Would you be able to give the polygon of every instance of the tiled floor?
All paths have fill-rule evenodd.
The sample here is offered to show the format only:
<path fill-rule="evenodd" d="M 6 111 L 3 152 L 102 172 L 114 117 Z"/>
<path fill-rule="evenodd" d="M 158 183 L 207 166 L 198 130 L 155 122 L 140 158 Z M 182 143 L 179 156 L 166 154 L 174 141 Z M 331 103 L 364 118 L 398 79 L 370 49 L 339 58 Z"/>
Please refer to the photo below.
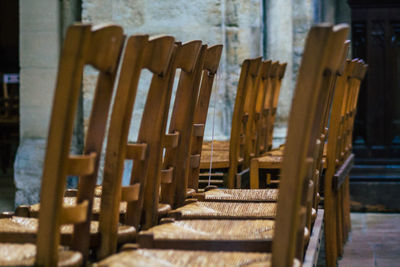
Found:
<path fill-rule="evenodd" d="M 400 214 L 374 213 L 351 213 L 352 225 L 352 231 L 349 239 L 345 246 L 343 258 L 339 262 L 339 267 L 367 267 L 371 266 L 386 267 L 391 267 L 400 266 Z"/>

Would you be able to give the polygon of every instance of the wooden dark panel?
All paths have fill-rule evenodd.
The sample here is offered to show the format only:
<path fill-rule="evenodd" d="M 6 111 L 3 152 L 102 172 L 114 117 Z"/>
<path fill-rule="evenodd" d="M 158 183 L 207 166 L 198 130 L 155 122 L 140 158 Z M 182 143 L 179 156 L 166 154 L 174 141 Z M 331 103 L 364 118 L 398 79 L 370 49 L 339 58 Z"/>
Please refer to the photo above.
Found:
<path fill-rule="evenodd" d="M 369 64 L 367 75 L 361 87 L 354 133 L 354 152 L 358 158 L 400 158 L 400 152 L 400 1 L 356 1 L 352 0 L 348 2 L 352 8 L 352 23 L 353 57 L 364 59 Z"/>

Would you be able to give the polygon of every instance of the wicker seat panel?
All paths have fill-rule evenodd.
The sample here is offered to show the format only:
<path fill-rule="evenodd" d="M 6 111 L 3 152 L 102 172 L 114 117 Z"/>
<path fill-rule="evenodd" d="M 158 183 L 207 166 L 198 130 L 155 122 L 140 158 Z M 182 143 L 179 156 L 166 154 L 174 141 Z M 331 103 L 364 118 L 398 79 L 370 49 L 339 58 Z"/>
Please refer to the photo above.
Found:
<path fill-rule="evenodd" d="M 229 202 L 203 202 L 199 201 L 184 206 L 170 212 L 171 216 L 176 216 L 181 219 L 271 219 L 275 218 L 276 214 L 277 203 L 251 203 Z"/>
<path fill-rule="evenodd" d="M 217 266 L 247 266 L 251 267 L 260 266 L 270 266 L 270 254 L 264 253 L 223 252 L 192 251 L 184 250 L 171 250 L 141 249 L 137 249 L 139 250 L 127 251 L 116 254 L 98 263 L 98 266 L 166 266 L 196 266 L 200 267 Z"/>
<path fill-rule="evenodd" d="M 36 253 L 36 245 L 32 244 L 22 244 L 0 243 L 0 266 L 33 266 L 35 261 Z M 82 255 L 78 252 L 70 251 L 60 248 L 59 253 L 59 259 L 58 266 L 80 266 L 82 263 Z"/>
<path fill-rule="evenodd" d="M 92 213 L 95 214 L 99 214 L 100 210 L 101 198 L 97 197 L 95 197 L 93 203 L 93 208 Z M 75 197 L 64 197 L 64 201 L 63 205 L 68 207 L 69 206 L 75 206 L 77 203 L 77 198 Z M 38 217 L 38 214 L 40 209 L 40 205 L 39 203 L 30 206 L 30 211 L 31 217 Z M 127 203 L 125 202 L 121 202 L 120 207 L 120 213 L 125 213 L 126 211 L 126 207 Z"/>
<path fill-rule="evenodd" d="M 202 151 L 201 156 L 200 165 L 200 169 L 206 169 L 210 168 L 210 163 L 212 160 L 212 168 L 229 168 L 229 151 L 219 150 L 214 150 L 212 154 L 210 151 Z M 243 162 L 243 158 L 238 159 L 239 164 Z"/>
<path fill-rule="evenodd" d="M 284 150 L 282 149 L 277 149 L 275 150 L 270 151 L 266 154 L 273 156 L 283 156 Z"/>
<path fill-rule="evenodd" d="M 101 197 L 102 193 L 102 185 L 97 185 L 95 189 L 95 197 Z M 193 189 L 188 188 L 187 191 L 187 195 L 192 195 L 197 192 Z"/>
<path fill-rule="evenodd" d="M 206 220 L 208 221 L 200 220 L 181 220 L 163 224 L 154 227 L 148 230 L 143 232 L 145 234 L 152 233 L 155 239 L 166 239 L 183 240 L 187 239 L 196 240 L 271 240 L 272 238 L 275 221 L 271 220 Z"/>
<path fill-rule="evenodd" d="M 100 212 L 100 210 L 101 198 L 97 197 L 94 198 L 92 213 L 93 214 L 95 219 L 97 219 Z M 40 204 L 35 204 L 31 206 L 30 207 L 30 213 L 31 217 L 38 217 L 39 212 L 40 208 Z M 76 197 L 64 197 L 64 206 L 72 206 L 76 205 Z M 171 209 L 170 205 L 166 204 L 161 204 L 160 202 L 159 207 L 159 214 L 162 215 L 166 214 L 167 212 L 171 210 Z M 126 214 L 127 204 L 126 202 L 121 202 L 120 205 L 120 214 Z"/>
<path fill-rule="evenodd" d="M 230 142 L 229 140 L 214 140 L 213 142 L 209 141 L 205 142 L 203 142 L 202 149 L 202 151 L 211 150 L 211 148 L 212 146 L 213 150 L 229 150 Z"/>
<path fill-rule="evenodd" d="M 38 227 L 38 219 L 34 218 L 30 218 L 14 216 L 10 218 L 0 219 L 0 232 L 1 240 L 6 242 L 25 243 L 34 243 L 36 240 L 36 235 Z M 136 231 L 134 227 L 125 225 L 120 225 L 118 228 L 119 243 L 128 242 L 134 240 L 136 236 Z M 73 231 L 73 225 L 62 225 L 61 228 L 62 240 L 64 244 L 70 242 Z M 99 225 L 98 221 L 91 221 L 90 227 L 91 239 L 91 243 L 94 244 L 98 241 L 98 231 Z"/>
<path fill-rule="evenodd" d="M 229 162 L 229 151 L 222 151 L 224 150 L 216 151 L 214 150 L 212 154 L 211 151 L 202 151 L 201 156 L 201 162 L 210 162 L 211 160 L 211 154 L 213 163 L 215 161 L 220 162 L 225 161 Z"/>
<path fill-rule="evenodd" d="M 263 156 L 259 158 L 256 159 L 261 163 L 266 163 L 277 164 L 281 164 L 283 159 L 283 157 L 281 156 L 277 156 L 265 155 L 267 156 Z"/>
<path fill-rule="evenodd" d="M 205 201 L 224 201 L 257 202 L 276 202 L 278 198 L 279 189 L 214 189 L 205 192 Z"/>

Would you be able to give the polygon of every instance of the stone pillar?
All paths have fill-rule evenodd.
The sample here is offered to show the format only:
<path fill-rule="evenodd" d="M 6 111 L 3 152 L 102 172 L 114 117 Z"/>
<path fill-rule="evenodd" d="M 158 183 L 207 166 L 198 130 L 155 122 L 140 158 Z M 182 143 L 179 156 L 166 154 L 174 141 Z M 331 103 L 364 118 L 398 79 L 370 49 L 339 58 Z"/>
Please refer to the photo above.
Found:
<path fill-rule="evenodd" d="M 291 103 L 293 88 L 293 39 L 292 0 L 268 0 L 266 3 L 266 20 L 264 23 L 266 24 L 267 46 L 266 50 L 267 58 L 275 61 L 277 60 L 288 63 L 281 89 L 278 106 L 276 123 L 274 131 L 275 146 L 280 143 L 283 143 L 286 135 L 286 125 Z"/>
<path fill-rule="evenodd" d="M 48 125 L 58 63 L 60 42 L 60 20 L 59 1 L 45 0 L 20 0 L 20 73 L 21 77 L 20 88 L 20 136 L 21 138 L 14 166 L 16 190 L 17 189 L 15 201 L 16 205 L 37 202 L 39 195 L 44 152 L 45 148 Z"/>

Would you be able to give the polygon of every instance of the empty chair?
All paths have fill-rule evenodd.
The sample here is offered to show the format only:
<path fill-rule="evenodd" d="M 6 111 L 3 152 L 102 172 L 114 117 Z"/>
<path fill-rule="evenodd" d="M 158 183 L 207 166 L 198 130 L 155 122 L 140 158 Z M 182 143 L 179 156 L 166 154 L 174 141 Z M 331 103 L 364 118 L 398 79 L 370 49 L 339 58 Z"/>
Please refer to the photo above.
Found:
<path fill-rule="evenodd" d="M 250 114 L 252 114 L 254 98 L 252 98 L 257 87 L 257 83 L 259 78 L 260 68 L 262 63 L 260 58 L 255 59 L 248 59 L 243 62 L 237 89 L 234 109 L 232 119 L 231 134 L 229 142 L 216 143 L 216 149 L 202 151 L 201 156 L 200 169 L 209 169 L 211 164 L 212 169 L 224 169 L 227 173 L 226 183 L 228 188 L 234 188 L 236 177 L 242 170 L 246 169 L 246 161 L 250 157 L 246 156 L 249 140 L 247 136 L 247 124 Z M 226 149 L 227 143 L 229 148 L 230 149 Z M 208 145 L 204 144 L 203 147 Z M 196 190 L 196 185 L 194 187 Z"/>
<path fill-rule="evenodd" d="M 9 266 L 27 264 L 46 266 L 65 265 L 79 265 L 86 256 L 86 251 L 82 251 L 83 255 L 70 251 L 60 250 L 60 233 L 72 237 L 71 249 L 80 249 L 79 242 L 87 243 L 89 239 L 90 216 L 94 187 L 96 182 L 98 166 L 110 103 L 120 54 L 123 42 L 122 27 L 110 25 L 92 29 L 90 25 L 81 24 L 72 26 L 68 29 L 61 54 L 54 97 L 44 164 L 41 192 L 42 211 L 40 213 L 39 220 L 26 218 L 14 217 L 0 220 L 1 234 L 0 254 L 4 255 L 0 259 L 1 264 Z M 82 155 L 70 155 L 70 145 L 73 132 L 74 118 L 76 113 L 81 86 L 83 72 L 85 64 L 89 64 L 99 70 L 99 74 L 85 144 Z M 68 207 L 62 207 L 63 197 L 67 175 L 76 175 L 80 176 L 81 187 L 79 193 L 79 199 L 76 205 Z M 36 246 L 32 244 L 8 244 L 2 242 L 15 242 L 19 243 L 30 242 L 36 242 Z M 91 228 L 97 228 L 97 224 L 92 224 Z"/>

